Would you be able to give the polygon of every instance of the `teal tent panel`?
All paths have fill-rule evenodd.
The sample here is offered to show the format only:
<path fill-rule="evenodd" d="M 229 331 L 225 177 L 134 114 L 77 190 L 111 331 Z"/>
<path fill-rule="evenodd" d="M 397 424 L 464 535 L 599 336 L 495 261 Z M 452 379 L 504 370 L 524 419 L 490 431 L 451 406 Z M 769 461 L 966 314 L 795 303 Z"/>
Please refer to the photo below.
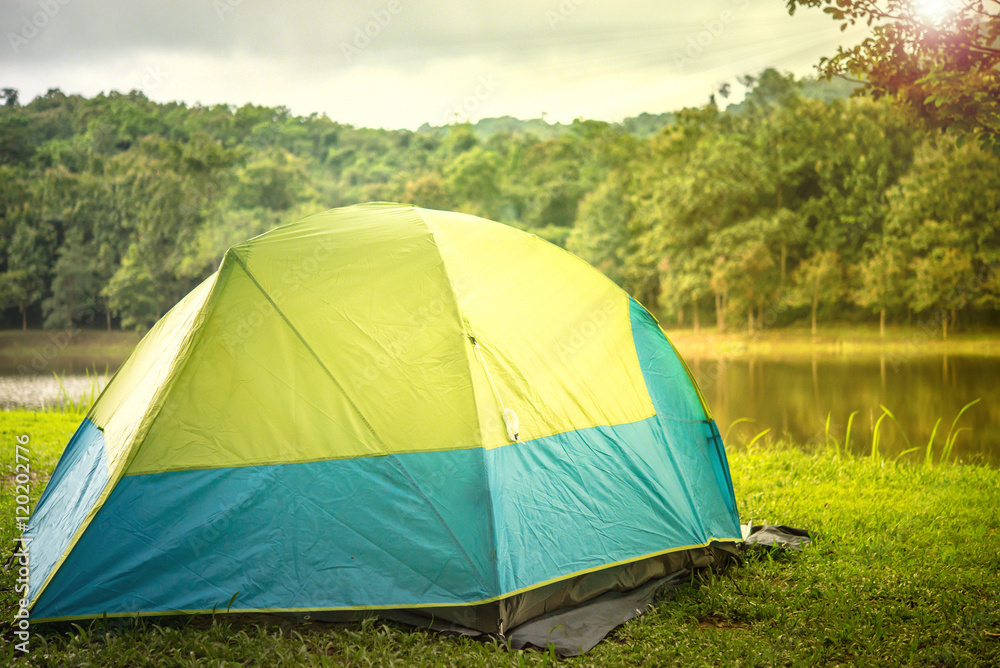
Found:
<path fill-rule="evenodd" d="M 637 302 L 630 297 L 630 315 L 633 337 L 647 389 L 657 414 L 664 418 L 703 421 L 707 418 L 699 396 L 683 363 L 653 317 Z"/>
<path fill-rule="evenodd" d="M 89 419 L 84 419 L 67 445 L 32 514 L 23 537 L 27 541 L 30 567 L 29 584 L 29 600 L 33 600 L 55 565 L 67 550 L 73 537 L 100 496 L 109 481 L 107 456 L 103 434 Z"/>
<path fill-rule="evenodd" d="M 718 540 L 739 539 L 739 524 L 710 476 L 711 489 L 688 489 L 691 480 L 704 478 L 689 469 L 694 466 L 712 467 L 712 428 L 708 422 L 664 422 L 655 417 L 629 424 L 585 429 L 487 451 L 487 461 L 496 517 L 500 588 L 506 593 L 603 566 Z M 683 449 L 683 457 L 673 453 Z"/>
<path fill-rule="evenodd" d="M 720 498 L 727 508 L 739 536 L 739 515 L 726 453 L 716 423 L 708 418 L 702 405 L 700 396 L 684 364 L 652 316 L 638 302 L 630 298 L 630 314 L 634 341 L 647 388 L 664 431 L 670 433 L 671 423 L 700 422 L 706 423 L 709 441 L 706 448 L 679 447 L 672 450 L 672 456 L 676 458 L 688 489 L 692 491 L 691 503 L 701 512 L 711 512 L 719 506 Z"/>
<path fill-rule="evenodd" d="M 631 299 L 630 314 L 634 342 L 647 389 L 657 413 L 654 417 L 628 424 L 596 427 L 552 436 L 489 451 L 487 461 L 497 527 L 500 589 L 510 592 L 578 572 L 717 540 L 739 540 L 742 532 L 722 442 L 715 424 L 707 415 L 686 368 L 650 313 Z"/>
<path fill-rule="evenodd" d="M 292 464 L 159 473 L 122 478 L 35 607 L 33 619 L 121 613 L 224 609 L 237 591 L 233 609 L 299 609 L 444 604 L 485 599 L 496 593 L 491 536 L 483 516 L 487 503 L 481 450 L 467 450 Z"/>

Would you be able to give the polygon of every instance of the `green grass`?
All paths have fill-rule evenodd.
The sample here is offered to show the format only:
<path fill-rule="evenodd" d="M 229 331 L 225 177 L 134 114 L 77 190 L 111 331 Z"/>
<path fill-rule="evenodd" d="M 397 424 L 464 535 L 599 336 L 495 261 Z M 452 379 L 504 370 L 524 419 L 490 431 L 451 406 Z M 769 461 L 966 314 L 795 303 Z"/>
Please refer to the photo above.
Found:
<path fill-rule="evenodd" d="M 808 453 L 787 445 L 757 445 L 729 456 L 742 519 L 800 526 L 820 533 L 815 545 L 802 553 L 757 557 L 721 573 L 701 573 L 689 584 L 665 596 L 652 611 L 621 627 L 587 655 L 560 663 L 571 666 L 628 666 L 639 665 L 728 666 L 843 665 L 1000 666 L 1000 632 L 1000 470 L 943 463 L 933 466 L 838 455 L 834 447 Z M 213 618 L 94 622 L 56 628 L 32 627 L 31 655 L 20 658 L 6 642 L 0 650 L 0 665 L 69 666 L 302 665 L 411 666 L 466 665 L 553 665 L 553 657 L 542 651 L 509 652 L 496 642 L 437 635 L 375 620 L 347 626 L 219 615 Z M 6 546 L 14 535 L 9 486 L 14 436 L 29 433 L 33 470 L 49 471 L 80 415 L 0 412 L 4 474 L 3 507 L 0 527 Z M 13 610 L 12 576 L 4 573 L 0 613 L 8 621 Z"/>

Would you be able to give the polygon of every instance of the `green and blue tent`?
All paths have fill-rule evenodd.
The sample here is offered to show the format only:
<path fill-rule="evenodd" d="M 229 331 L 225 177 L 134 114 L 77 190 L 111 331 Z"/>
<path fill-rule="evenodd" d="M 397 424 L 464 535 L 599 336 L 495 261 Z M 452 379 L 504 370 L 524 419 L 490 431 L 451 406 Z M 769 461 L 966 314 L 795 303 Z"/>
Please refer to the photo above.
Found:
<path fill-rule="evenodd" d="M 220 267 L 157 323 L 113 377 L 67 446 L 23 534 L 30 556 L 29 600 L 34 621 L 207 612 L 343 613 L 409 611 L 482 631 L 499 633 L 540 615 L 664 576 L 682 564 L 707 563 L 742 537 L 722 439 L 691 375 L 651 314 L 587 263 L 537 237 L 478 217 L 391 204 L 371 204 L 327 211 L 275 229 L 229 249 Z"/>

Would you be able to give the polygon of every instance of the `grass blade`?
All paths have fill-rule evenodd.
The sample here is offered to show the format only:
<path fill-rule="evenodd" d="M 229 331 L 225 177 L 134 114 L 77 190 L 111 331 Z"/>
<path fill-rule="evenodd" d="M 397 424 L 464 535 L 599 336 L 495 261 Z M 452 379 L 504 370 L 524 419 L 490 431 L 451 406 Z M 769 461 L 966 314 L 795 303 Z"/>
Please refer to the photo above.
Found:
<path fill-rule="evenodd" d="M 850 435 L 854 416 L 859 412 L 856 410 L 850 413 L 847 425 L 845 437 L 844 442 L 844 447 L 845 453 L 849 452 Z"/>
<path fill-rule="evenodd" d="M 880 408 L 884 411 L 884 414 L 888 416 L 897 427 L 899 431 L 903 437 L 907 447 L 908 451 L 912 451 L 912 445 L 902 427 L 891 412 L 885 406 L 880 404 Z"/>
<path fill-rule="evenodd" d="M 958 421 L 965 411 L 980 401 L 980 397 L 966 404 L 959 412 L 954 419 L 948 434 L 941 459 L 942 462 L 947 462 L 950 456 L 955 440 L 960 432 L 963 431 L 961 429 L 957 432 L 953 432 Z"/>
<path fill-rule="evenodd" d="M 828 446 L 832 440 L 834 445 L 837 458 L 840 458 L 840 445 L 836 438 L 830 433 L 830 428 L 831 412 L 828 412 L 825 425 L 825 444 Z"/>
<path fill-rule="evenodd" d="M 933 464 L 933 443 L 935 439 L 937 431 L 941 422 L 941 418 L 938 418 L 935 424 L 926 448 L 924 460 L 924 467 L 930 469 Z"/>
<path fill-rule="evenodd" d="M 738 419 L 731 423 L 727 429 L 726 433 L 724 437 L 723 442 L 728 442 L 730 433 L 733 427 L 742 422 L 747 422 L 751 423 L 756 421 L 750 418 L 744 417 Z"/>
<path fill-rule="evenodd" d="M 873 431 L 871 453 L 872 459 L 877 461 L 880 460 L 879 446 L 880 434 L 880 426 L 886 415 L 884 412 L 876 422 Z"/>
<path fill-rule="evenodd" d="M 746 446 L 747 449 L 750 449 L 754 444 L 758 440 L 769 432 L 770 428 L 764 430 L 755 436 Z"/>

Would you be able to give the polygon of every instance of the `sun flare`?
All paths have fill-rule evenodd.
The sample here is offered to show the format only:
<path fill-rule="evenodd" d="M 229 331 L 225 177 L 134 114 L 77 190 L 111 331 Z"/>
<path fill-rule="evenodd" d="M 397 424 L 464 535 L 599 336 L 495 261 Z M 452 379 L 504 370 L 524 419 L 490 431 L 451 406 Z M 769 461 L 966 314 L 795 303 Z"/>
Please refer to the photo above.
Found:
<path fill-rule="evenodd" d="M 954 11 L 958 8 L 956 0 L 912 0 L 913 12 L 917 16 L 934 21 L 938 21 Z"/>

